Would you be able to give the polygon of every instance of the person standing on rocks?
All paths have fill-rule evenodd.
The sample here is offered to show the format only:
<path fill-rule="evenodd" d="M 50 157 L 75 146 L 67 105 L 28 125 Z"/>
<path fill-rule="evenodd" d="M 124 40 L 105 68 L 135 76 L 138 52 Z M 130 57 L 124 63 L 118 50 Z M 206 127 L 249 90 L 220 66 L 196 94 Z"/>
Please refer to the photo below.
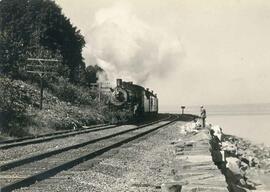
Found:
<path fill-rule="evenodd" d="M 202 123 L 202 127 L 205 128 L 205 123 L 206 115 L 206 111 L 202 105 L 201 108 L 201 115 Z"/>

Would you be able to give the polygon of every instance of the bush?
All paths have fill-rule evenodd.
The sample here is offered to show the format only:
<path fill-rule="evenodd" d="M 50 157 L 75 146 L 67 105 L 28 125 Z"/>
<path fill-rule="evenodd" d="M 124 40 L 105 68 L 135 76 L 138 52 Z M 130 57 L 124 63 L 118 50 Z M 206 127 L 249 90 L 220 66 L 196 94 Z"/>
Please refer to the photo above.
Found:
<path fill-rule="evenodd" d="M 92 93 L 89 87 L 76 85 L 69 82 L 67 79 L 60 77 L 57 83 L 53 83 L 50 87 L 51 91 L 61 100 L 66 102 L 70 102 L 71 104 L 84 105 L 92 105 L 93 103 L 93 99 L 95 96 L 96 95 Z"/>
<path fill-rule="evenodd" d="M 18 130 L 20 130 L 20 127 L 27 123 L 27 118 L 25 115 L 25 113 L 27 105 L 30 101 L 30 99 L 26 92 L 21 91 L 21 88 L 19 84 L 14 83 L 10 80 L 6 78 L 2 77 L 0 77 L 0 125 L 1 129 L 0 131 L 3 132 L 7 133 L 11 135 L 22 134 L 22 132 L 18 133 Z"/>

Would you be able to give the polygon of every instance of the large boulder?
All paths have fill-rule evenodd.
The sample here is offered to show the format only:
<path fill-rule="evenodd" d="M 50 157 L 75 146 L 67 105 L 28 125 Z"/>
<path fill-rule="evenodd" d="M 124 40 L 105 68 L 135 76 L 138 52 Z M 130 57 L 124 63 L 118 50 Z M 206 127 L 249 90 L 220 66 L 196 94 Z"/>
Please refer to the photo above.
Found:
<path fill-rule="evenodd" d="M 242 174 L 240 168 L 241 161 L 237 158 L 233 157 L 229 157 L 227 158 L 226 159 L 227 163 L 226 164 L 226 168 L 230 170 L 234 175 L 240 175 Z"/>
<path fill-rule="evenodd" d="M 220 141 L 222 141 L 222 138 L 223 134 L 221 126 L 217 125 L 212 125 L 214 126 L 211 126 L 210 130 L 211 128 L 214 132 L 214 135 L 217 136 Z"/>
<path fill-rule="evenodd" d="M 237 146 L 236 145 L 229 142 L 230 141 L 224 141 L 226 142 L 222 142 L 222 149 L 227 152 L 232 154 L 236 154 L 237 152 Z"/>
<path fill-rule="evenodd" d="M 230 183 L 231 183 L 244 187 L 248 186 L 247 185 L 245 177 L 245 172 L 248 167 L 248 165 L 242 162 L 237 158 L 231 157 L 230 157 L 226 159 L 227 163 L 226 165 L 227 171 L 226 169 L 227 177 L 228 179 L 229 177 Z"/>

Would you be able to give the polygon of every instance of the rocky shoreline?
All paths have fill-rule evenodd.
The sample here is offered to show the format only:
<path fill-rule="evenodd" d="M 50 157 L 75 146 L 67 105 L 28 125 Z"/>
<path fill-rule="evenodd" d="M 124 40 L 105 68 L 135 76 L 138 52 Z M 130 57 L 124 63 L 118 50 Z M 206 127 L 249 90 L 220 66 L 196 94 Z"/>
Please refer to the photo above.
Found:
<path fill-rule="evenodd" d="M 208 127 L 212 133 L 211 144 L 213 160 L 220 169 L 225 176 L 228 184 L 228 189 L 233 192 L 252 191 L 270 191 L 270 147 L 266 146 L 262 144 L 255 144 L 248 140 L 241 138 L 237 136 L 229 135 L 224 134 L 220 126 L 214 125 L 208 125 Z"/>

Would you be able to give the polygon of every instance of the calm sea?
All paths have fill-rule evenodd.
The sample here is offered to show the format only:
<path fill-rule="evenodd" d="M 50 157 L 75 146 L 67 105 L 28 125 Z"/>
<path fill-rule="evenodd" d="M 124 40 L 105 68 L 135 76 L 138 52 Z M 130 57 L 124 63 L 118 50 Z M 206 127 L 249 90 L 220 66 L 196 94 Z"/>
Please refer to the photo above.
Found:
<path fill-rule="evenodd" d="M 208 115 L 207 120 L 208 123 L 220 125 L 225 133 L 234 135 L 251 140 L 255 143 L 263 143 L 270 146 L 270 104 L 249 104 L 247 105 L 239 105 L 209 106 L 205 106 Z M 199 114 L 199 107 L 186 107 L 186 113 Z"/>
<path fill-rule="evenodd" d="M 270 114 L 258 115 L 255 114 L 251 115 L 238 115 L 214 116 L 209 116 L 207 120 L 209 123 L 216 124 L 220 125 L 223 129 L 225 133 L 239 136 L 245 138 L 246 138 L 256 143 L 263 143 L 270 146 Z"/>

